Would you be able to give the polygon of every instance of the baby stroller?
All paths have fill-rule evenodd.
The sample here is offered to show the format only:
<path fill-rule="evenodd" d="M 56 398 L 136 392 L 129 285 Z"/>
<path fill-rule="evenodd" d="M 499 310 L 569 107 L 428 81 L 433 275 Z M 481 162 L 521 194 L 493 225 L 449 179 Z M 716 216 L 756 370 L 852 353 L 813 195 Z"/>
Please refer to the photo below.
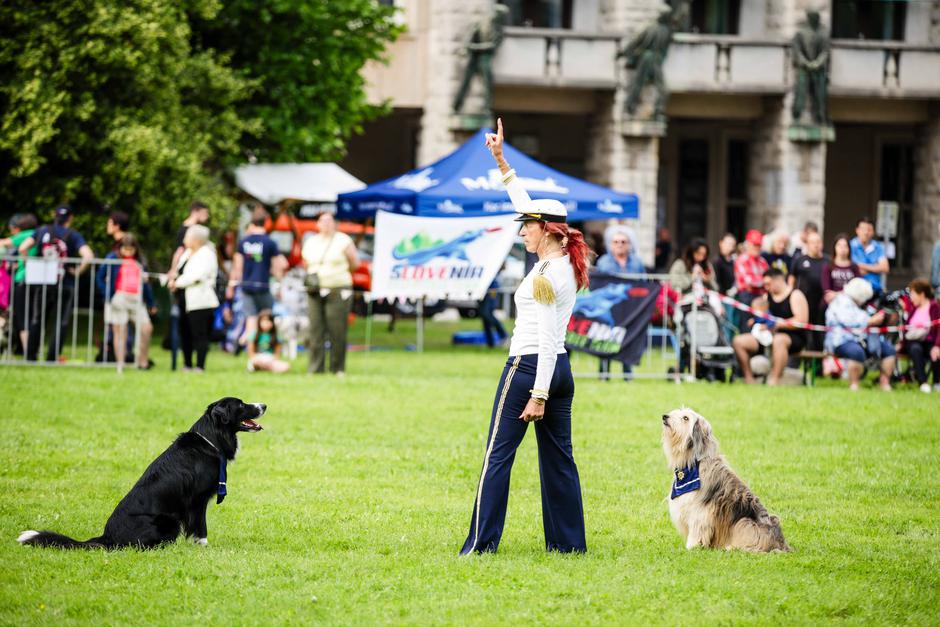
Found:
<path fill-rule="evenodd" d="M 693 297 L 689 295 L 679 301 L 674 318 L 677 326 L 680 345 L 680 371 L 689 373 L 694 356 L 696 377 L 712 381 L 726 381 L 726 371 L 733 369 L 735 361 L 734 352 L 727 334 L 717 313 L 713 303 L 706 302 L 693 307 Z"/>

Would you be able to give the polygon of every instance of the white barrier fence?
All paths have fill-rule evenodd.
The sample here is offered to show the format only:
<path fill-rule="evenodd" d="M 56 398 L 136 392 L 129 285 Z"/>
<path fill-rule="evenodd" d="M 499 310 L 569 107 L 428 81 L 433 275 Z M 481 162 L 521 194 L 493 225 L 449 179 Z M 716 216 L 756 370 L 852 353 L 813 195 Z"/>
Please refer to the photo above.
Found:
<path fill-rule="evenodd" d="M 8 307 L 0 313 L 0 365 L 33 365 L 114 366 L 114 350 L 110 340 L 114 330 L 113 310 L 107 302 L 115 292 L 115 280 L 123 259 L 48 259 L 0 256 L 0 262 L 17 281 L 13 282 Z M 621 369 L 609 360 L 572 350 L 571 359 L 575 377 L 601 379 L 669 379 L 677 381 L 695 379 L 703 342 L 698 339 L 704 331 L 707 344 L 722 344 L 716 340 L 722 333 L 720 316 L 707 325 L 700 324 L 700 308 L 691 297 L 686 304 L 672 297 L 667 275 L 631 274 L 617 277 L 629 280 L 656 281 L 661 287 L 662 293 L 646 332 L 646 347 L 640 364 L 625 367 L 623 375 L 611 371 Z M 159 275 L 146 273 L 137 263 L 139 278 L 131 300 L 139 304 L 129 322 L 127 355 L 140 355 L 142 341 L 150 339 L 139 331 L 151 322 L 143 305 L 146 281 L 156 281 Z M 435 322 L 425 315 L 425 302 L 420 300 L 412 302 L 417 328 L 417 351 L 423 351 L 425 326 Z M 504 320 L 511 320 L 513 287 L 497 290 Z M 372 302 L 365 293 L 367 312 L 364 322 L 367 348 L 372 344 Z M 171 323 L 171 346 L 179 345 Z M 17 264 L 24 264 L 18 273 Z"/>
<path fill-rule="evenodd" d="M 49 259 L 0 255 L 0 263 L 11 277 L 11 287 L 8 306 L 3 310 L 0 326 L 0 365 L 73 365 L 92 366 L 113 365 L 114 356 L 109 340 L 115 310 L 110 306 L 100 307 L 114 292 L 118 269 L 127 261 L 120 259 L 87 259 L 77 258 Z M 144 291 L 148 276 L 138 262 L 132 262 L 136 271 L 128 273 L 128 283 L 134 281 L 136 289 L 124 292 L 126 302 L 132 311 L 128 321 L 135 331 L 128 354 L 139 354 L 141 339 L 140 330 L 149 319 L 145 320 Z"/>
<path fill-rule="evenodd" d="M 646 332 L 646 346 L 640 364 L 625 367 L 623 379 L 664 379 L 678 381 L 696 379 L 699 359 L 683 358 L 684 356 L 700 354 L 703 342 L 696 342 L 696 336 L 705 333 L 705 346 L 714 348 L 710 355 L 720 353 L 730 361 L 731 356 L 730 339 L 724 344 L 720 339 L 725 333 L 721 316 L 701 311 L 693 298 L 675 299 L 669 287 L 669 276 L 664 274 L 617 274 L 618 279 L 652 281 L 660 284 L 661 294 Z M 607 380 L 621 377 L 611 371 L 617 369 L 610 359 L 604 359 L 583 352 L 571 351 L 571 361 L 575 377 Z M 423 351 L 426 325 L 434 323 L 433 316 L 425 316 L 426 311 L 433 310 L 437 303 L 419 299 L 403 301 L 401 310 L 413 312 L 416 320 L 416 351 Z M 516 287 L 503 287 L 496 290 L 505 321 L 512 318 L 512 297 Z M 367 316 L 365 339 L 367 349 L 372 347 L 372 300 L 365 294 Z M 690 324 L 704 315 L 714 324 Z M 688 310 L 688 314 L 675 316 L 682 306 Z"/>

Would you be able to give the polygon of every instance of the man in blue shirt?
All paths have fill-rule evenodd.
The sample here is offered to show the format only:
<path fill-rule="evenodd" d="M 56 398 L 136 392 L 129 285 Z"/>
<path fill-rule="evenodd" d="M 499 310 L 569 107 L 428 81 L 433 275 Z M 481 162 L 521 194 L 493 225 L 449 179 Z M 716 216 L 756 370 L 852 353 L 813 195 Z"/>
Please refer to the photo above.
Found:
<path fill-rule="evenodd" d="M 245 335 L 244 339 L 250 347 L 257 332 L 257 324 L 259 312 L 273 309 L 273 299 L 269 284 L 269 276 L 282 277 L 289 263 L 280 252 L 275 241 L 267 235 L 265 224 L 269 217 L 268 212 L 259 204 L 252 212 L 251 221 L 237 247 L 226 293 L 226 298 L 230 299 L 234 297 L 235 287 L 240 285 L 243 302 L 243 310 L 246 317 Z"/>
<path fill-rule="evenodd" d="M 20 255 L 27 256 L 35 244 L 34 255 L 45 258 L 49 262 L 71 258 L 81 258 L 80 264 L 58 262 L 58 283 L 33 286 L 30 296 L 31 304 L 26 356 L 28 361 L 37 361 L 41 340 L 45 339 L 47 346 L 47 361 L 56 361 L 69 331 L 74 300 L 76 278 L 86 270 L 95 256 L 82 236 L 71 228 L 73 213 L 70 205 L 62 205 L 56 209 L 53 223 L 39 227 L 33 235 L 22 242 L 19 248 Z M 48 335 L 43 330 L 48 325 L 52 326 Z"/>
<path fill-rule="evenodd" d="M 605 231 L 604 238 L 607 252 L 598 258 L 595 266 L 597 271 L 612 274 L 645 274 L 647 271 L 641 260 L 634 250 L 635 237 L 632 229 L 623 224 L 617 224 L 608 227 Z"/>
<path fill-rule="evenodd" d="M 889 270 L 889 265 L 883 244 L 874 240 L 875 230 L 873 221 L 867 217 L 863 217 L 858 222 L 856 228 L 856 237 L 850 241 L 851 257 L 852 261 L 856 263 L 861 271 L 864 278 L 871 284 L 876 296 L 884 291 L 883 279 L 882 275 L 887 274 Z"/>

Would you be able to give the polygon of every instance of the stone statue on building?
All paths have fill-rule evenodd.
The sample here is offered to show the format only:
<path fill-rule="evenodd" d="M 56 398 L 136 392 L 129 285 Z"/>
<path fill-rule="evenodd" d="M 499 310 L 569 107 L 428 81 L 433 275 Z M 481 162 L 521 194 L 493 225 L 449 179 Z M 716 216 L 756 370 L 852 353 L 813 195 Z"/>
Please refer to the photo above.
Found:
<path fill-rule="evenodd" d="M 660 11 L 656 22 L 648 26 L 631 40 L 622 50 L 617 53 L 617 58 L 626 57 L 626 66 L 634 70 L 634 74 L 628 88 L 625 110 L 631 117 L 635 115 L 643 89 L 648 84 L 654 85 L 656 92 L 654 111 L 656 119 L 663 120 L 668 93 L 663 74 L 663 66 L 672 38 L 674 23 L 671 9 L 664 7 Z"/>
<path fill-rule="evenodd" d="M 453 108 L 454 113 L 459 113 L 462 109 L 473 78 L 479 73 L 484 85 L 485 111 L 488 115 L 492 110 L 493 86 L 492 61 L 502 41 L 503 31 L 509 10 L 505 5 L 496 4 L 492 15 L 480 21 L 474 28 L 466 45 L 465 51 L 468 57 L 461 84 L 454 99 Z"/>
<path fill-rule="evenodd" d="M 828 35 L 822 29 L 820 23 L 820 13 L 810 10 L 806 12 L 807 21 L 802 24 L 793 38 L 791 46 L 792 61 L 795 70 L 794 93 L 792 112 L 794 122 L 799 122 L 808 98 L 812 101 L 812 116 L 817 125 L 828 125 L 827 94 L 828 67 L 830 44 Z"/>

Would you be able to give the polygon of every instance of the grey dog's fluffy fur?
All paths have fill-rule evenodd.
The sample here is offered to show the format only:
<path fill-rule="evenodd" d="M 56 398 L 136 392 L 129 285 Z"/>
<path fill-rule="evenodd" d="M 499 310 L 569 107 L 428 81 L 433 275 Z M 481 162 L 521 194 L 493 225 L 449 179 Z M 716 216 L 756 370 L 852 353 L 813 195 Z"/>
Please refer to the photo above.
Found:
<path fill-rule="evenodd" d="M 686 547 L 690 549 L 699 546 L 713 548 L 740 549 L 757 552 L 790 551 L 790 547 L 784 538 L 778 517 L 769 513 L 757 497 L 734 472 L 720 453 L 710 425 L 705 418 L 690 409 L 682 408 L 663 415 L 662 445 L 669 464 L 673 470 L 689 467 L 696 460 L 699 464 L 700 489 L 669 500 L 670 515 L 677 529 L 686 541 Z"/>

